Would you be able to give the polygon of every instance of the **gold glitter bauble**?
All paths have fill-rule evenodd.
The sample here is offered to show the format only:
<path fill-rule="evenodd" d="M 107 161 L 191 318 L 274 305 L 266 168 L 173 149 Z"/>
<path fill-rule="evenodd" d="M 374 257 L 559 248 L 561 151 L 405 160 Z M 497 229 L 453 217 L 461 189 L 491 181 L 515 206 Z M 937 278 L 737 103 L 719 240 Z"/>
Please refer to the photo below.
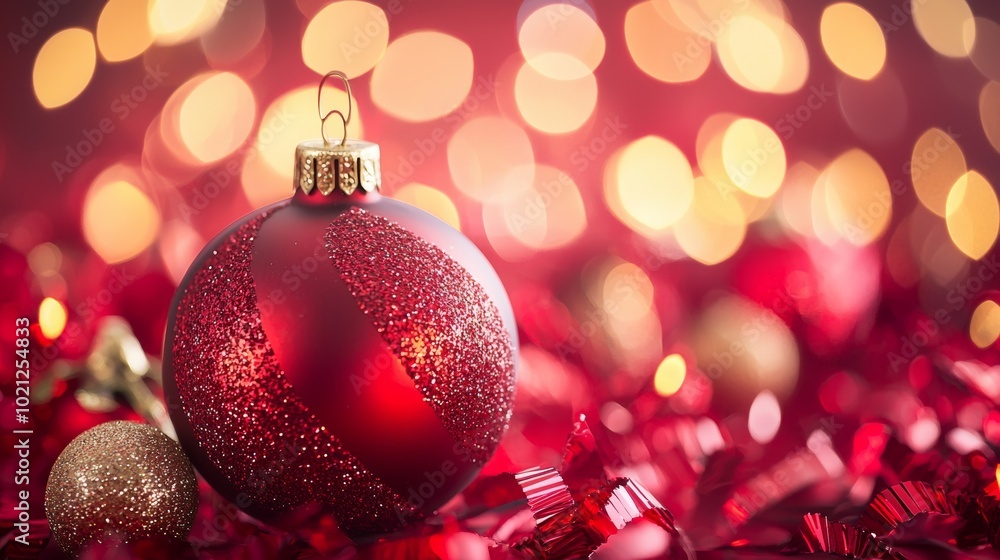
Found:
<path fill-rule="evenodd" d="M 106 538 L 125 542 L 166 539 L 185 539 L 193 524 L 198 503 L 198 487 L 193 468 L 179 445 L 154 427 L 133 422 L 117 421 L 97 426 L 76 437 L 60 454 L 51 471 L 46 488 L 45 509 L 55 540 L 66 553 L 75 554 L 87 545 Z"/>

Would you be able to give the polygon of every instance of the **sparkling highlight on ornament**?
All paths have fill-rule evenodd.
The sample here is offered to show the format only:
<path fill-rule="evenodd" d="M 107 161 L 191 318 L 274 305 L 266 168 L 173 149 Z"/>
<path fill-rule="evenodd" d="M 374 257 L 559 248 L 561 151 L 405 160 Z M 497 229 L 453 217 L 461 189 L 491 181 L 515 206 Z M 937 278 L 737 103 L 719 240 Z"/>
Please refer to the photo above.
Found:
<path fill-rule="evenodd" d="M 194 521 L 198 503 L 198 488 L 194 470 L 178 444 L 153 427 L 132 422 L 117 421 L 102 424 L 85 432 L 73 440 L 60 454 L 50 473 L 45 496 L 45 510 L 56 541 L 71 556 L 85 550 L 88 545 L 121 539 L 127 542 L 154 540 L 185 540 Z"/>

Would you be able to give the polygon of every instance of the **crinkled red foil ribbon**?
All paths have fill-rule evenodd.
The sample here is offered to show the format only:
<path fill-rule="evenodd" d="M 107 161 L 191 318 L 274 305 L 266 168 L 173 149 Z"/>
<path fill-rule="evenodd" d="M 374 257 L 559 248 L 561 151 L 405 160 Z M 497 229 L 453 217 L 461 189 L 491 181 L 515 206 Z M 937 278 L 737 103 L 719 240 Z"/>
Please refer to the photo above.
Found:
<path fill-rule="evenodd" d="M 535 532 L 511 547 L 531 559 L 556 558 L 588 558 L 612 536 L 636 519 L 646 518 L 672 534 L 677 534 L 673 517 L 641 484 L 626 478 L 619 478 L 606 483 L 577 502 L 572 497 L 560 474 L 554 469 L 532 468 L 517 474 L 515 478 L 527 497 L 529 506 L 537 522 Z"/>
<path fill-rule="evenodd" d="M 880 539 L 888 535 L 901 526 L 924 514 L 961 515 L 955 504 L 962 498 L 948 496 L 943 489 L 924 482 L 904 482 L 887 488 L 873 498 L 856 524 L 848 524 L 830 521 L 825 515 L 814 513 L 805 515 L 800 529 L 805 551 L 836 554 L 850 558 L 869 558 L 902 559 L 906 558 Z"/>

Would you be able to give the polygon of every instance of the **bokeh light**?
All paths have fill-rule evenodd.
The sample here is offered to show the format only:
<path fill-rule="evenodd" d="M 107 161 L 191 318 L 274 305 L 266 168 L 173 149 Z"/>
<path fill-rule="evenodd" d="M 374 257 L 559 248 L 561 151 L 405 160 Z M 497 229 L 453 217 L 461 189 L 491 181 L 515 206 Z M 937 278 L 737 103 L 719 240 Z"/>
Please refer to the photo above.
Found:
<path fill-rule="evenodd" d="M 990 19 L 977 16 L 974 20 L 974 33 L 962 34 L 966 41 L 975 41 L 971 44 L 967 42 L 965 46 L 970 52 L 969 56 L 980 73 L 987 78 L 994 81 L 1000 81 L 1000 57 L 995 56 L 1000 50 L 1000 24 Z"/>
<path fill-rule="evenodd" d="M 748 432 L 757 443 L 766 444 L 773 440 L 777 433 L 781 423 L 781 406 L 771 391 L 762 391 L 754 400 L 749 410 L 748 417 Z"/>
<path fill-rule="evenodd" d="M 468 45 L 453 36 L 433 31 L 423 31 L 409 34 L 395 40 L 388 47 L 383 58 L 374 69 L 371 82 L 372 101 L 383 111 L 400 119 L 410 121 L 426 121 L 446 115 L 456 109 L 468 95 L 473 82 L 473 54 Z"/>
<path fill-rule="evenodd" d="M 977 171 L 970 171 L 956 181 L 947 197 L 946 206 L 946 219 L 948 232 L 955 246 L 971 259 L 981 259 L 994 244 L 1000 227 L 1000 209 L 996 193 L 992 185 Z"/>
<path fill-rule="evenodd" d="M 762 198 L 771 196 L 776 193 L 783 181 L 786 170 L 786 158 L 784 148 L 776 133 L 768 126 L 758 120 L 742 118 L 731 123 L 724 134 L 721 145 L 723 165 L 732 184 L 751 195 Z"/>
<path fill-rule="evenodd" d="M 909 107 L 908 94 L 901 81 L 890 68 L 886 68 L 877 76 L 868 81 L 845 78 L 838 81 L 835 93 L 830 90 L 830 96 L 836 95 L 843 116 L 850 129 L 861 141 L 882 146 L 895 144 L 900 139 L 907 123 Z"/>
<path fill-rule="evenodd" d="M 96 52 L 93 35 L 89 31 L 79 28 L 71 28 L 53 34 L 42 46 L 35 60 L 32 76 L 32 81 L 35 94 L 40 104 L 46 108 L 55 108 L 66 104 L 75 99 L 86 87 L 92 78 L 96 65 Z"/>
<path fill-rule="evenodd" d="M 947 198 L 955 182 L 967 172 L 965 156 L 957 143 L 946 131 L 938 128 L 931 128 L 923 133 L 918 139 L 912 151 L 910 166 L 910 174 L 918 198 L 924 206 L 939 216 L 945 216 Z"/>
<path fill-rule="evenodd" d="M 881 237 L 891 220 L 893 204 L 892 195 L 887 177 L 878 162 L 864 150 L 851 149 L 838 157 L 825 168 L 818 180 L 822 185 L 826 209 L 830 222 L 842 238 L 855 245 L 866 245 Z"/>
<path fill-rule="evenodd" d="M 226 9 L 226 4 L 216 0 L 149 0 L 148 25 L 153 34 L 156 43 L 162 45 L 172 45 L 182 43 L 197 38 L 214 27 Z"/>
<path fill-rule="evenodd" d="M 256 105 L 253 94 L 248 85 L 237 75 L 226 72 L 211 75 L 199 81 L 180 106 L 178 127 L 181 139 L 191 154 L 203 162 L 213 162 L 227 156 L 246 141 L 253 127 Z"/>
<path fill-rule="evenodd" d="M 981 124 L 984 132 L 987 138 L 995 151 L 1000 152 L 1000 82 L 994 81 L 990 81 L 983 88 L 980 93 L 979 100 L 979 108 Z"/>
<path fill-rule="evenodd" d="M 302 38 L 302 57 L 306 66 L 322 76 L 332 70 L 342 71 L 350 78 L 358 76 L 373 68 L 386 51 L 389 37 L 389 20 L 385 12 L 379 7 L 371 3 L 351 0 L 330 3 L 314 15 L 307 26 Z"/>
<path fill-rule="evenodd" d="M 546 165 L 535 165 L 534 169 L 521 172 L 514 170 L 515 175 L 533 176 L 532 188 L 521 192 L 515 196 L 505 197 L 483 206 L 484 227 L 491 244 L 501 256 L 509 260 L 521 260 L 537 251 L 555 249 L 568 245 L 582 234 L 587 224 L 584 204 L 578 186 L 565 171 Z"/>
<path fill-rule="evenodd" d="M 479 201 L 515 196 L 533 185 L 534 153 L 530 140 L 524 130 L 509 120 L 494 116 L 483 116 L 468 121 L 455 131 L 448 143 L 447 151 L 449 168 L 454 185 L 464 194 Z"/>
<path fill-rule="evenodd" d="M 442 191 L 421 183 L 409 183 L 393 193 L 393 198 L 400 201 L 405 202 L 423 210 L 437 217 L 455 229 L 460 231 L 461 227 L 459 214 L 454 202 Z"/>
<path fill-rule="evenodd" d="M 154 39 L 147 16 L 149 0 L 108 0 L 101 12 L 97 23 L 96 34 L 97 44 L 103 58 L 110 62 L 124 61 L 140 55 L 152 44 Z"/>
<path fill-rule="evenodd" d="M 566 80 L 578 79 L 593 72 L 601 62 L 605 53 L 605 39 L 603 33 L 591 15 L 572 3 L 554 2 L 540 7 L 525 18 L 521 24 L 518 34 L 519 45 L 525 60 L 538 72 L 550 78 Z"/>
<path fill-rule="evenodd" d="M 770 310 L 739 296 L 726 295 L 711 303 L 703 312 L 694 326 L 692 341 L 697 357 L 697 367 L 715 381 L 713 385 L 717 395 L 732 403 L 749 404 L 749 399 L 763 391 L 769 391 L 781 400 L 790 395 L 798 380 L 800 357 L 795 338 L 782 320 Z"/>
<path fill-rule="evenodd" d="M 995 343 L 1000 337 L 1000 304 L 990 298 L 980 303 L 975 309 L 970 320 L 969 332 L 970 338 L 975 345 L 979 348 L 987 348 Z"/>
<path fill-rule="evenodd" d="M 670 83 L 691 82 L 704 74 L 711 61 L 712 46 L 710 42 L 687 27 L 669 4 L 661 1 L 662 7 L 654 6 L 654 2 L 646 1 L 632 6 L 625 16 L 625 41 L 632 59 L 643 72 L 661 81 Z"/>
<path fill-rule="evenodd" d="M 781 191 L 779 209 L 779 217 L 787 228 L 805 239 L 818 237 L 813 222 L 813 193 L 820 171 L 807 162 L 797 162 L 790 166 L 786 175 L 785 184 Z"/>
<path fill-rule="evenodd" d="M 886 42 L 881 28 L 877 20 L 864 8 L 849 2 L 840 2 L 828 6 L 823 13 L 820 26 L 822 44 L 827 55 L 837 68 L 849 76 L 863 80 L 868 80 L 876 76 L 883 68 L 886 58 Z"/>
<path fill-rule="evenodd" d="M 530 64 L 524 63 L 518 71 L 515 82 L 515 98 L 519 112 L 528 124 L 543 132 L 557 134 L 571 132 L 579 128 L 590 118 L 597 104 L 598 92 L 597 80 L 591 73 L 576 79 L 561 80 L 550 78 L 540 73 Z"/>
<path fill-rule="evenodd" d="M 129 175 L 124 171 L 114 167 L 97 176 L 87 194 L 82 209 L 82 225 L 85 238 L 97 254 L 110 264 L 126 261 L 140 254 L 156 240 L 161 220 L 159 211 L 151 199 L 133 182 L 115 177 Z"/>
<path fill-rule="evenodd" d="M 728 190 L 729 186 L 718 184 L 705 177 L 699 177 L 694 180 L 694 194 L 691 206 L 681 219 L 673 226 L 677 242 L 686 254 L 702 264 L 713 265 L 724 261 L 730 257 L 738 250 L 746 235 L 747 219 L 737 198 Z"/>
<path fill-rule="evenodd" d="M 676 354 L 672 354 L 665 357 L 656 369 L 654 380 L 654 387 L 656 391 L 660 396 L 665 397 L 671 396 L 677 392 L 683 384 L 686 377 L 687 366 L 683 356 Z"/>
<path fill-rule="evenodd" d="M 751 10 L 748 14 L 741 12 L 722 28 L 717 40 L 717 54 L 724 70 L 739 85 L 749 90 L 778 94 L 790 93 L 799 90 L 807 79 L 809 71 L 808 51 L 799 33 L 782 19 L 764 12 Z"/>
<path fill-rule="evenodd" d="M 42 301 L 39 307 L 38 314 L 38 323 L 43 335 L 50 340 L 55 340 L 61 335 L 66 325 L 67 319 L 67 311 L 64 305 L 59 301 L 50 297 L 46 297 Z"/>
<path fill-rule="evenodd" d="M 261 44 L 267 25 L 265 0 L 231 0 L 232 4 L 227 5 L 223 16 L 213 29 L 201 36 L 201 43 L 207 60 L 212 67 L 228 69 L 240 63 Z M 261 52 L 254 62 L 254 67 L 266 63 L 266 52 Z M 246 77 L 257 68 L 242 64 Z"/>
<path fill-rule="evenodd" d="M 915 25 L 922 38 L 937 52 L 948 57 L 964 57 L 969 55 L 975 43 L 976 26 L 971 9 L 965 0 L 921 0 L 912 2 L 911 7 Z"/>
<path fill-rule="evenodd" d="M 694 179 L 691 167 L 685 156 L 674 144 L 657 136 L 646 136 L 630 143 L 614 156 L 608 165 L 605 175 L 605 198 L 610 208 L 619 220 L 640 233 L 655 233 L 664 231 L 679 220 L 688 211 L 694 196 Z"/>

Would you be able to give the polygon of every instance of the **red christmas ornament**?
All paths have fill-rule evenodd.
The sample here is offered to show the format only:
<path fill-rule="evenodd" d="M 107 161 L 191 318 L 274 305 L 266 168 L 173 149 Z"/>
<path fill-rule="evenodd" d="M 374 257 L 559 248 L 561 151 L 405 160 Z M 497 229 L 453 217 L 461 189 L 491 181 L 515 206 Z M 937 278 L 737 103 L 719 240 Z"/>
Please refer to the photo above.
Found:
<path fill-rule="evenodd" d="M 434 217 L 408 205 L 380 196 L 379 146 L 365 141 L 304 142 L 296 149 L 295 196 L 247 216 L 217 236 L 196 259 L 178 289 L 168 322 L 164 356 L 164 393 L 182 445 L 203 477 L 221 494 L 252 515 L 282 527 L 296 527 L 331 515 L 352 538 L 391 532 L 441 506 L 470 483 L 495 450 L 508 424 L 514 391 L 517 336 L 510 302 L 496 273 L 471 241 Z"/>

